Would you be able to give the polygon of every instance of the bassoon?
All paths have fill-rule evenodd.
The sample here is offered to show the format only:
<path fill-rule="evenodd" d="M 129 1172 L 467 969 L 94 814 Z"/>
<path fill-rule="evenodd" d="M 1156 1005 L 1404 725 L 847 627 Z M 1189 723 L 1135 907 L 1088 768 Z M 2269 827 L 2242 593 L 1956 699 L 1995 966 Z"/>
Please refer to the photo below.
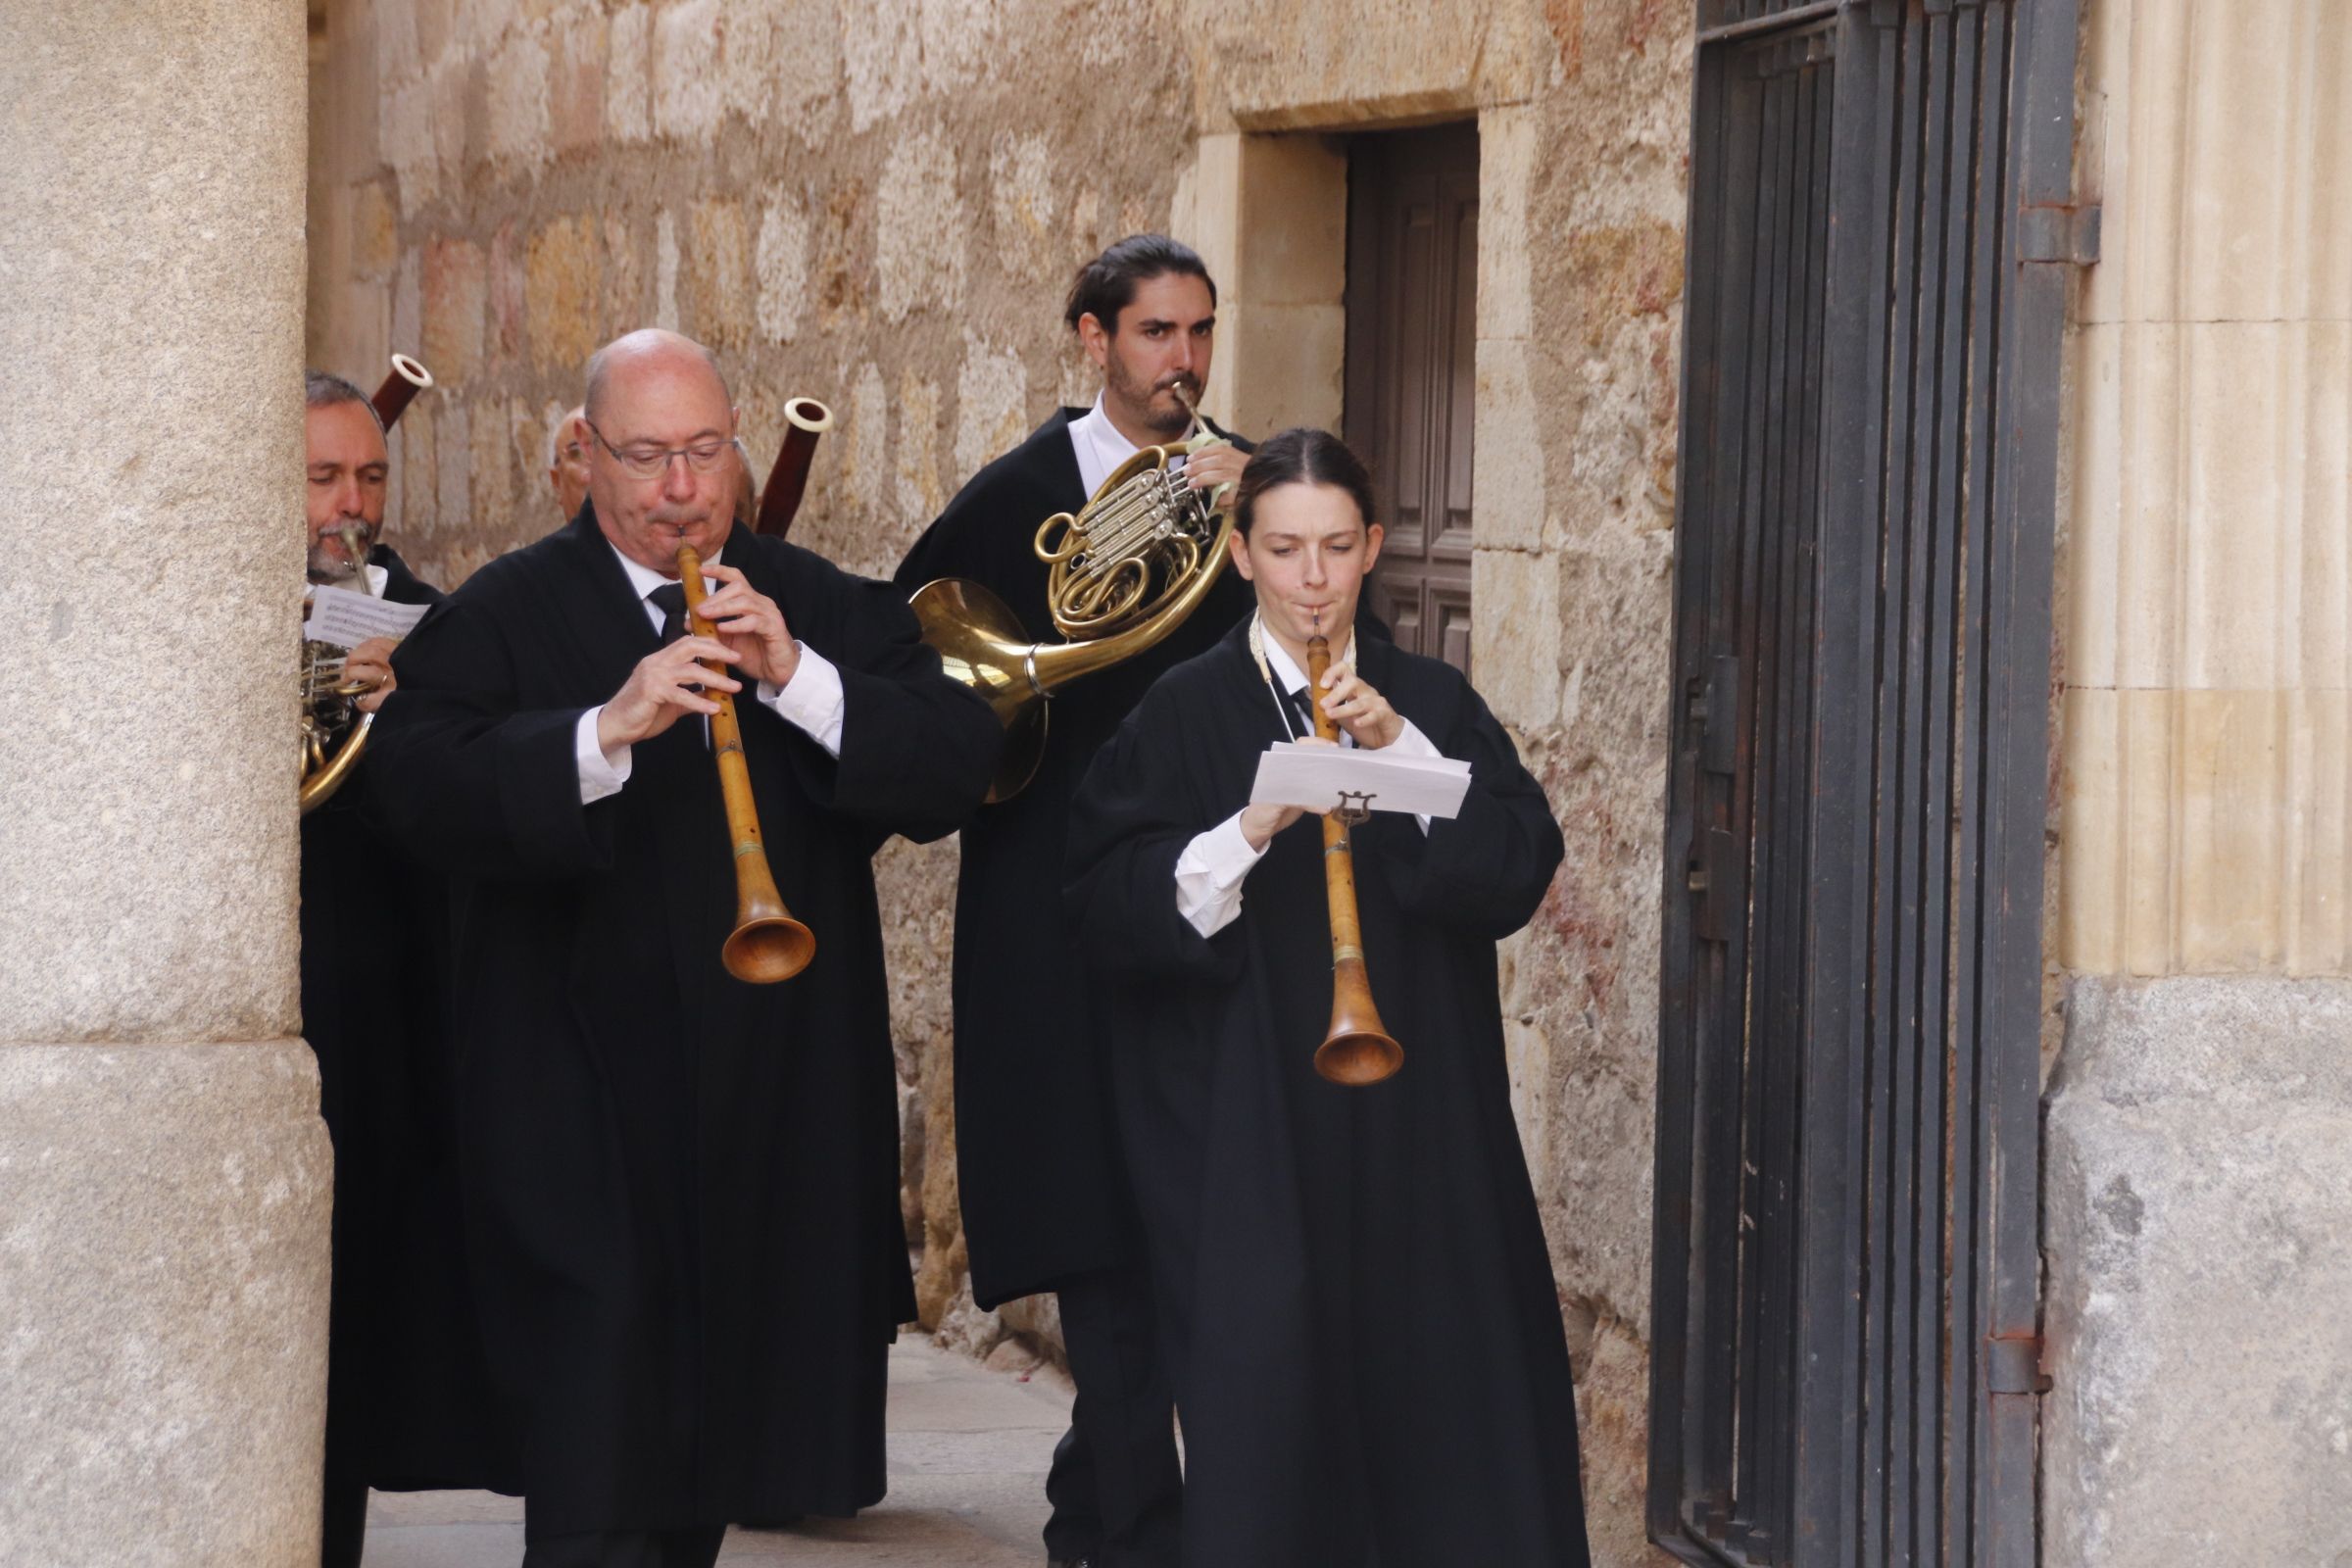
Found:
<path fill-rule="evenodd" d="M 833 416 L 825 405 L 810 398 L 795 397 L 785 404 L 786 434 L 762 490 L 754 532 L 781 538 L 787 534 L 804 495 L 817 437 L 833 425 Z"/>
<path fill-rule="evenodd" d="M 395 425 L 417 393 L 434 385 L 433 377 L 420 363 L 407 355 L 396 353 L 391 356 L 391 369 L 370 400 L 382 427 L 387 432 Z"/>
<path fill-rule="evenodd" d="M 1368 810 L 1343 804 L 1323 815 L 1324 863 L 1333 961 L 1333 1004 L 1326 1037 L 1314 1053 L 1313 1065 L 1322 1078 L 1351 1087 L 1379 1083 L 1396 1073 L 1403 1063 L 1401 1047 L 1385 1031 L 1372 997 L 1362 946 L 1349 833 L 1351 825 L 1368 817 Z M 1331 662 L 1328 640 L 1318 632 L 1307 643 L 1308 699 L 1318 738 L 1337 743 L 1341 728 L 1322 707 L 1322 682 Z"/>

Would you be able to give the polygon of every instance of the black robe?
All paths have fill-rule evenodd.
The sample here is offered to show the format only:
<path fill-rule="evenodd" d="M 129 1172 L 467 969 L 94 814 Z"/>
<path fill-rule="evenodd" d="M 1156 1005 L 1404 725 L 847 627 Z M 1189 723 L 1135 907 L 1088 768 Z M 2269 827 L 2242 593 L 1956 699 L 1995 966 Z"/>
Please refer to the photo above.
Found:
<path fill-rule="evenodd" d="M 625 788 L 583 808 L 573 742 L 578 715 L 615 693 L 658 637 L 588 505 L 566 529 L 486 565 L 411 635 L 395 657 L 400 683 L 377 725 L 381 781 L 402 837 L 458 876 L 456 1014 L 461 1045 L 460 1131 L 469 1234 L 494 1381 L 521 1450 L 529 1534 L 685 1528 L 795 1513 L 848 1514 L 882 1497 L 885 1348 L 913 1304 L 899 1213 L 895 1076 L 870 850 L 891 831 L 925 839 L 948 832 L 984 794 L 1002 735 L 981 700 L 945 677 L 895 588 L 850 576 L 803 548 L 735 531 L 725 560 L 780 604 L 796 637 L 839 667 L 846 701 L 839 760 L 744 692 L 737 710 L 768 857 L 786 902 L 816 936 L 815 959 L 797 978 L 767 987 L 733 981 L 718 960 L 735 909 L 733 863 L 714 765 L 701 724 L 688 720 L 634 748 Z"/>
<path fill-rule="evenodd" d="M 1494 944 L 1531 919 L 1563 854 L 1544 795 L 1467 680 L 1445 663 L 1367 639 L 1361 672 L 1446 755 L 1472 763 L 1462 814 L 1422 831 L 1410 816 L 1380 813 L 1353 834 L 1366 964 L 1381 1016 L 1406 1054 L 1399 1074 L 1369 1089 L 1330 1085 L 1311 1070 L 1331 1006 L 1329 931 L 1319 827 L 1310 815 L 1282 832 L 1247 878 L 1239 917 L 1205 940 L 1177 912 L 1174 866 L 1189 842 L 1245 806 L 1260 753 L 1286 730 L 1248 647 L 1246 622 L 1211 651 L 1163 677 L 1099 757 L 1079 793 L 1069 843 L 1070 906 L 1102 970 L 1114 1102 L 1147 1239 L 1187 1448 L 1184 1561 L 1193 1568 L 1318 1564 L 1410 1568 L 1443 1563 L 1541 1568 L 1587 1563 L 1570 1368 L 1545 1244 L 1509 1103 Z"/>
<path fill-rule="evenodd" d="M 1099 1064 L 1100 1040 L 1090 1025 L 1076 942 L 1060 914 L 1060 874 L 1066 819 L 1078 781 L 1097 751 L 1161 672 L 1210 646 L 1252 603 L 1247 586 L 1228 566 L 1193 616 L 1153 649 L 1070 684 L 1051 700 L 1046 747 L 1034 778 L 1014 799 L 984 808 L 962 830 L 952 982 L 956 1106 L 960 1202 L 976 1301 L 988 1309 L 1084 1271 L 1111 1266 L 1137 1253 Z M 1087 500 L 1067 426 L 1085 410 L 1059 409 L 1019 446 L 976 473 L 906 555 L 896 575 L 906 592 L 950 575 L 976 580 L 1004 599 L 1032 638 L 1059 641 L 1048 614 L 1047 568 L 1034 554 L 1035 531 L 1054 513 L 1077 511 Z"/>
<path fill-rule="evenodd" d="M 512 1466 L 498 1450 L 483 1383 L 484 1363 L 459 1236 L 447 987 L 447 885 L 381 829 L 375 759 L 366 752 L 341 788 L 302 819 L 300 928 L 304 1032 L 319 1062 L 322 1112 L 335 1149 L 327 1424 L 332 1477 L 388 1489 L 498 1486 L 512 1481 Z M 385 600 L 408 605 L 437 605 L 442 593 L 416 578 L 389 547 L 378 545 L 368 561 L 386 571 Z"/>

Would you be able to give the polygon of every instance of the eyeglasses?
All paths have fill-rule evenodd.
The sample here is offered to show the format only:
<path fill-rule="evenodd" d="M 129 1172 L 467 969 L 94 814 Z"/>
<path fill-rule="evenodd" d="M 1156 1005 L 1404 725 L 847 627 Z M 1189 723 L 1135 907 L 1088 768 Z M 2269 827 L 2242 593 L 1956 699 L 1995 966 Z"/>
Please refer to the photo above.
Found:
<path fill-rule="evenodd" d="M 683 457 L 692 471 L 705 474 L 716 471 L 723 458 L 732 452 L 733 444 L 728 438 L 719 437 L 678 448 L 662 448 L 652 444 L 632 444 L 625 448 L 613 446 L 592 422 L 583 419 L 599 444 L 617 461 L 625 472 L 638 479 L 654 479 L 665 473 L 673 458 Z"/>

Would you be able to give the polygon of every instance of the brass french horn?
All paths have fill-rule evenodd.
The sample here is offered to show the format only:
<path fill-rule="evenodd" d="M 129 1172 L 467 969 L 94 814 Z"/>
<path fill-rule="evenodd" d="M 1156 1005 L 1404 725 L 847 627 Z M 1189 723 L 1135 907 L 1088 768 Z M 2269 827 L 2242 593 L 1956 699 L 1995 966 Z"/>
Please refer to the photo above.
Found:
<path fill-rule="evenodd" d="M 375 715 L 359 710 L 356 700 L 368 688 L 343 678 L 348 650 L 325 642 L 307 640 L 302 645 L 299 812 L 305 815 L 330 798 L 351 775 L 364 752 Z M 432 375 L 414 358 L 394 353 L 390 371 L 370 401 L 387 435 L 416 395 L 434 384 Z M 346 552 L 356 560 L 364 559 L 366 540 L 354 526 L 342 531 Z"/>
<path fill-rule="evenodd" d="M 1195 412 L 1195 433 L 1185 441 L 1141 449 L 1107 476 L 1078 514 L 1058 513 L 1040 525 L 1033 549 L 1048 570 L 1049 611 L 1063 643 L 1034 642 L 1002 599 L 978 582 L 947 577 L 923 585 L 910 600 L 924 640 L 940 654 L 946 674 L 970 686 L 986 699 L 1008 734 L 987 801 L 997 803 L 1017 795 L 1035 773 L 1047 737 L 1049 698 L 1071 682 L 1134 657 L 1170 635 L 1203 602 L 1228 559 L 1233 513 L 1184 482 L 1182 463 L 1216 440 Z M 1179 386 L 1176 393 L 1190 411 L 1193 402 Z"/>

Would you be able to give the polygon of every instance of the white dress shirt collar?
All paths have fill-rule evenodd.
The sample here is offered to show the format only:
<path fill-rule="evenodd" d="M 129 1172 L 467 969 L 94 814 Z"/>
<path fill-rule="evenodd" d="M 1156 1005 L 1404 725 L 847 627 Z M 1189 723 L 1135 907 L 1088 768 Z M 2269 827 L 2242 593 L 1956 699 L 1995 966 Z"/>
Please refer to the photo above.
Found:
<path fill-rule="evenodd" d="M 1102 395 L 1099 392 L 1092 409 L 1070 422 L 1068 426 L 1084 491 L 1091 498 L 1112 471 L 1139 450 L 1112 423 L 1104 411 Z"/>
<path fill-rule="evenodd" d="M 834 664 L 796 639 L 800 654 L 791 680 L 781 689 L 762 679 L 753 689 L 758 701 L 811 737 L 831 757 L 841 756 L 846 700 L 840 672 Z M 597 729 L 602 706 L 583 710 L 575 724 L 575 753 L 581 803 L 587 806 L 622 790 L 631 774 L 631 748 L 624 745 L 609 755 L 603 750 Z M 640 605 L 657 636 L 664 629 L 666 616 L 649 596 L 670 580 L 631 560 L 614 548 L 614 554 L 640 600 Z M 718 564 L 719 553 L 714 553 L 704 564 Z M 706 578 L 706 588 L 716 588 Z"/>
<path fill-rule="evenodd" d="M 676 579 L 665 577 L 627 557 L 608 538 L 606 542 L 621 565 L 638 597 L 644 602 L 658 587 Z M 718 564 L 724 549 L 708 557 L 703 563 L 706 567 Z M 706 578 L 706 589 L 714 587 L 710 579 Z"/>
<path fill-rule="evenodd" d="M 1256 612 L 1259 634 L 1269 672 L 1285 695 L 1296 694 L 1306 686 L 1306 676 L 1282 644 L 1264 625 L 1261 612 Z M 1352 632 L 1348 640 L 1333 658 L 1333 664 L 1346 663 L 1352 654 Z"/>

